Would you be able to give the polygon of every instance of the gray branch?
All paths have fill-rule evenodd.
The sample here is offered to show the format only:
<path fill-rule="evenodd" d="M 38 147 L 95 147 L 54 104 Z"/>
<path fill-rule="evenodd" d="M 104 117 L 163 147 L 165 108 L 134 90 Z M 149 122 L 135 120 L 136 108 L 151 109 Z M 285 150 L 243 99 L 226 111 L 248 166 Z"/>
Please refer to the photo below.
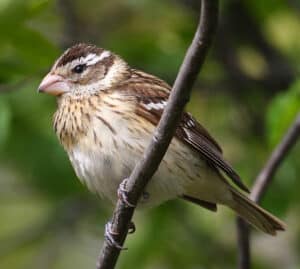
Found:
<path fill-rule="evenodd" d="M 300 136 L 300 112 L 296 119 L 290 127 L 281 141 L 274 150 L 271 155 L 269 159 L 257 177 L 253 186 L 250 196 L 255 202 L 260 202 L 274 178 L 274 176 L 282 162 L 287 156 L 291 149 L 296 143 Z M 250 239 L 250 230 L 248 224 L 244 222 L 241 218 L 238 218 L 237 223 L 238 245 L 238 249 L 239 253 L 238 258 L 238 269 L 251 269 Z"/>
<path fill-rule="evenodd" d="M 193 40 L 187 52 L 184 60 L 181 66 L 169 98 L 167 106 L 155 131 L 152 139 L 141 160 L 135 167 L 130 176 L 126 185 L 128 192 L 128 200 L 133 204 L 137 204 L 140 196 L 151 178 L 157 169 L 170 143 L 185 106 L 189 100 L 191 89 L 195 81 L 206 56 L 216 30 L 218 18 L 218 0 L 202 0 L 199 23 Z M 134 208 L 128 207 L 120 200 L 116 204 L 111 223 L 111 228 L 114 233 L 114 239 L 118 244 L 123 245 L 127 235 L 130 222 L 134 212 Z M 114 268 L 121 250 L 117 248 L 105 241 L 97 262 L 97 269 L 109 269 Z"/>
<path fill-rule="evenodd" d="M 300 135 L 300 112 L 296 119 L 290 127 L 280 143 L 275 149 L 272 154 L 270 158 L 267 162 L 262 170 L 256 179 L 250 196 L 254 201 L 259 202 L 262 198 L 271 182 L 274 176 L 280 165 L 285 158 L 288 154 L 290 150 L 296 143 Z"/>

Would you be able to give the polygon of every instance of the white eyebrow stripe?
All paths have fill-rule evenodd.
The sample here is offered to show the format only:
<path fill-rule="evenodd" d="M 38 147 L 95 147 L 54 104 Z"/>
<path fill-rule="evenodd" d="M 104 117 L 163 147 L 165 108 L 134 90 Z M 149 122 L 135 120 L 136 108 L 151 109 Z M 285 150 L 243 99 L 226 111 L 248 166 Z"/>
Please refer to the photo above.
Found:
<path fill-rule="evenodd" d="M 111 56 L 111 53 L 108 51 L 104 51 L 99 55 L 97 55 L 93 53 L 88 54 L 85 58 L 82 59 L 83 63 L 84 61 L 87 66 L 93 65 L 106 58 Z"/>
<path fill-rule="evenodd" d="M 102 52 L 100 56 L 100 60 L 104 60 L 103 59 L 111 56 L 111 53 L 110 52 L 105 50 L 105 51 Z"/>
<path fill-rule="evenodd" d="M 92 58 L 99 57 L 94 53 L 89 53 L 87 56 L 83 57 L 83 61 L 88 62 L 92 60 L 94 59 Z"/>

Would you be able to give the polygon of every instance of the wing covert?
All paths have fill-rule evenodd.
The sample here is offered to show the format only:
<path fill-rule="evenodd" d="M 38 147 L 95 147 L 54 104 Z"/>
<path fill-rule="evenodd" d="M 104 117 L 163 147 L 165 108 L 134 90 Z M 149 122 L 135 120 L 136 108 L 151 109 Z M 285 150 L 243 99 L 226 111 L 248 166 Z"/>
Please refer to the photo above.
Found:
<path fill-rule="evenodd" d="M 208 132 L 191 114 L 184 112 L 174 135 L 181 141 L 198 152 L 205 160 L 215 168 L 222 171 L 238 186 L 245 191 L 249 192 L 248 188 L 243 183 L 240 177 L 224 159 L 222 155 L 222 149 L 213 137 Z M 127 94 L 135 97 L 137 101 L 136 113 L 153 124 L 153 125 L 157 125 L 167 103 L 167 101 L 171 87 L 163 81 L 155 77 L 139 71 L 133 70 L 132 77 L 125 82 L 120 90 Z"/>

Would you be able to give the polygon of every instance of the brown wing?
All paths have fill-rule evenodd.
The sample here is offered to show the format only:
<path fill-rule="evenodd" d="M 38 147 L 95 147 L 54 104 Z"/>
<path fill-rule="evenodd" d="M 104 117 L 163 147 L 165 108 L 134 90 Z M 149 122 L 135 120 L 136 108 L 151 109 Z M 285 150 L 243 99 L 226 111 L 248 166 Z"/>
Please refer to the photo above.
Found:
<path fill-rule="evenodd" d="M 217 143 L 209 134 L 192 116 L 187 113 L 184 113 L 178 127 L 176 131 L 176 136 L 187 144 L 191 146 L 195 149 L 213 166 L 220 169 L 229 176 L 236 185 L 240 187 L 243 191 L 249 192 L 248 188 L 244 185 L 241 179 L 237 173 L 233 169 L 224 159 L 220 147 Z"/>
<path fill-rule="evenodd" d="M 183 142 L 195 150 L 213 167 L 219 169 L 229 176 L 235 184 L 245 191 L 249 192 L 248 188 L 244 185 L 239 176 L 233 169 L 224 159 L 222 155 L 222 149 L 203 126 L 198 122 L 188 113 L 184 112 L 179 125 L 176 130 L 175 136 Z M 126 81 L 120 88 L 126 94 L 135 96 L 138 102 L 136 112 L 141 116 L 150 121 L 153 125 L 157 125 L 162 114 L 163 110 L 166 105 L 170 90 L 170 86 L 157 78 L 139 71 L 133 70 L 131 78 Z"/>

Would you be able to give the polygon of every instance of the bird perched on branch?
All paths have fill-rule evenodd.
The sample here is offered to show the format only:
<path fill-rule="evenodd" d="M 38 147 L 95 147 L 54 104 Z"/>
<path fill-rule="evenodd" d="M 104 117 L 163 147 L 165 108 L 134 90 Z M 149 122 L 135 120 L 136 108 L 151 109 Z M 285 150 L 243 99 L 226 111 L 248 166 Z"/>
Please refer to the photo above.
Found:
<path fill-rule="evenodd" d="M 56 96 L 58 101 L 58 107 L 54 117 L 54 129 L 60 141 L 67 153 L 78 177 L 91 191 L 105 197 L 114 202 L 118 199 L 118 188 L 123 179 L 129 176 L 136 163 L 140 160 L 166 105 L 171 88 L 167 83 L 154 76 L 132 68 L 120 57 L 111 52 L 95 46 L 86 44 L 77 44 L 63 53 L 40 84 L 39 91 Z M 223 157 L 221 148 L 203 126 L 193 118 L 191 114 L 184 112 L 171 144 L 158 169 L 149 183 L 138 205 L 154 206 L 171 199 L 182 198 L 213 211 L 217 211 L 217 204 L 225 205 L 231 208 L 248 222 L 257 228 L 269 234 L 275 235 L 277 230 L 284 230 L 284 225 L 281 221 L 249 199 L 228 182 L 228 178 L 243 191 L 248 191 L 238 175 Z M 126 182 L 123 182 L 121 190 L 126 191 Z"/>

